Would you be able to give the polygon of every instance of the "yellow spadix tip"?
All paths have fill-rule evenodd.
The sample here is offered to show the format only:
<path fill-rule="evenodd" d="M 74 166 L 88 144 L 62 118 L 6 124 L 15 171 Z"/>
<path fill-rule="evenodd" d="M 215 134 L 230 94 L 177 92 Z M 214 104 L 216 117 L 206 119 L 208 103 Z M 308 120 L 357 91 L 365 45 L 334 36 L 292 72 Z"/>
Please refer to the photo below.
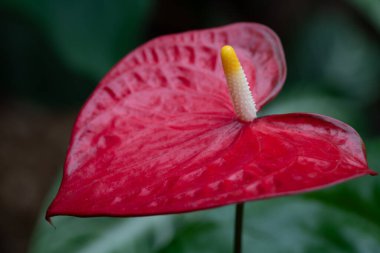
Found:
<path fill-rule="evenodd" d="M 221 51 L 221 55 L 222 63 L 227 83 L 228 88 L 233 105 L 237 118 L 244 122 L 249 122 L 253 121 L 256 117 L 256 111 L 257 113 L 255 102 L 251 92 L 249 84 L 243 69 L 241 65 L 233 47 L 227 45 L 222 47 Z"/>
<path fill-rule="evenodd" d="M 222 66 L 223 64 L 224 73 L 227 75 L 235 74 L 236 73 L 241 69 L 241 65 L 233 47 L 229 45 L 226 45 L 222 47 L 221 52 Z"/>

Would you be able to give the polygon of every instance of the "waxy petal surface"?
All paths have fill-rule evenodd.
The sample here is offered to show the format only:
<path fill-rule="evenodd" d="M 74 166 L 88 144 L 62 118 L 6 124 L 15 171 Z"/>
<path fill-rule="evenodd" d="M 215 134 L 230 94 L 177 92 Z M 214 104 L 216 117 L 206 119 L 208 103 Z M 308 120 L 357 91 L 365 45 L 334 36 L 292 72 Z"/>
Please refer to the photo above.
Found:
<path fill-rule="evenodd" d="M 116 216 L 134 216 L 183 212 L 214 207 L 239 202 L 304 192 L 324 187 L 366 174 L 375 174 L 368 167 L 362 142 L 358 134 L 348 125 L 325 116 L 308 114 L 285 114 L 259 118 L 248 124 L 243 124 L 236 121 L 229 122 L 222 119 L 214 121 L 213 128 L 202 134 L 186 140 L 180 135 L 179 143 L 167 146 L 159 142 L 134 149 L 149 149 L 154 156 L 146 156 L 145 160 L 133 161 L 127 153 L 125 159 L 115 158 L 105 161 L 107 168 L 100 177 L 94 170 L 93 174 L 78 170 L 64 180 L 58 195 L 48 211 L 48 216 L 63 214 L 82 216 L 111 215 Z M 128 166 L 122 167 L 116 160 L 128 161 Z M 193 149 L 194 143 L 198 144 L 197 149 Z M 102 163 L 102 159 L 93 162 Z M 104 168 L 102 164 L 98 168 Z"/>
<path fill-rule="evenodd" d="M 128 99 L 130 95 L 145 90 L 150 90 L 158 88 L 165 88 L 184 91 L 193 91 L 211 96 L 222 96 L 227 107 L 231 104 L 227 90 L 225 78 L 220 58 L 220 48 L 227 44 L 232 45 L 235 49 L 250 83 L 252 93 L 256 103 L 256 109 L 259 110 L 280 91 L 285 80 L 286 74 L 286 64 L 280 40 L 274 32 L 263 25 L 252 23 L 238 23 L 217 28 L 186 32 L 178 34 L 162 36 L 152 40 L 141 46 L 129 54 L 116 65 L 105 77 L 100 83 L 83 109 L 75 125 L 74 133 L 98 115 L 102 113 L 107 113 L 108 109 L 114 107 L 118 101 Z"/>
<path fill-rule="evenodd" d="M 320 116 L 299 114 L 264 117 L 247 124 L 236 121 L 219 58 L 220 47 L 227 43 L 234 46 L 249 80 L 258 110 L 281 89 L 286 73 L 285 61 L 279 41 L 272 31 L 258 24 L 241 23 L 224 27 L 161 37 L 145 44 L 126 57 L 103 79 L 82 110 L 75 124 L 65 164 L 63 179 L 59 192 L 47 212 L 47 218 L 57 215 L 96 216 L 102 215 L 119 216 L 133 216 L 183 212 L 219 206 L 232 203 L 307 191 L 369 173 L 361 140 L 351 128 L 340 122 Z"/>

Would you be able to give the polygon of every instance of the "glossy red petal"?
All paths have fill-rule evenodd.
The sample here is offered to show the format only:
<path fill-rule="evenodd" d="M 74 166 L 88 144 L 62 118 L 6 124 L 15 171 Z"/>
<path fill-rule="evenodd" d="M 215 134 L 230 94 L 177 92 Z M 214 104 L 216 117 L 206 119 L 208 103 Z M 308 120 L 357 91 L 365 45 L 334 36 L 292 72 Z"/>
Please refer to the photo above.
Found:
<path fill-rule="evenodd" d="M 225 43 L 235 47 L 251 83 L 254 97 L 259 108 L 275 95 L 281 88 L 285 78 L 286 70 L 283 52 L 278 37 L 268 28 L 254 23 L 240 23 L 223 27 L 160 37 L 145 44 L 127 56 L 110 71 L 98 86 L 82 110 L 75 124 L 65 165 L 64 177 L 58 196 L 49 210 L 48 215 L 60 213 L 69 213 L 85 215 L 106 214 L 122 215 L 128 207 L 120 208 L 127 199 L 133 196 L 137 202 L 143 201 L 145 195 L 159 194 L 155 188 L 162 185 L 170 184 L 169 176 L 173 174 L 181 175 L 182 170 L 213 160 L 226 150 L 234 141 L 239 133 L 240 124 L 234 121 L 235 117 L 229 97 L 219 57 L 219 50 Z M 105 209 L 99 209 L 98 205 L 110 205 Z M 160 177 L 163 181 L 155 181 Z"/>
<path fill-rule="evenodd" d="M 103 140 L 88 149 L 98 153 L 95 157 L 74 170 L 67 170 L 60 191 L 47 213 L 48 217 L 61 214 L 83 216 L 109 215 L 120 216 L 146 215 L 183 212 L 219 206 L 232 203 L 298 193 L 320 188 L 363 175 L 375 173 L 368 168 L 362 141 L 356 132 L 346 124 L 321 115 L 301 114 L 276 115 L 256 119 L 250 124 L 242 124 L 236 121 L 229 121 L 220 110 L 219 119 L 201 114 L 204 132 L 197 132 L 199 127 L 189 128 L 188 118 L 178 119 L 175 124 L 161 121 L 163 130 L 168 127 L 177 130 L 170 135 L 163 135 L 159 127 L 155 128 L 156 135 L 152 133 L 131 137 L 128 144 L 114 136 L 99 135 Z M 133 143 L 143 138 L 145 145 Z M 128 120 L 122 120 L 128 130 Z"/>
<path fill-rule="evenodd" d="M 74 131 L 86 124 L 99 114 L 104 113 L 116 103 L 121 100 L 128 99 L 129 95 L 137 92 L 159 88 L 167 88 L 175 90 L 192 91 L 222 96 L 227 107 L 231 104 L 226 87 L 226 83 L 220 59 L 220 50 L 223 45 L 229 44 L 234 47 L 245 70 L 258 110 L 279 92 L 285 80 L 286 74 L 286 64 L 282 47 L 279 39 L 275 33 L 267 27 L 254 23 L 237 23 L 217 28 L 194 31 L 164 36 L 154 39 L 138 48 L 121 60 L 103 79 L 82 111 L 76 123 Z"/>

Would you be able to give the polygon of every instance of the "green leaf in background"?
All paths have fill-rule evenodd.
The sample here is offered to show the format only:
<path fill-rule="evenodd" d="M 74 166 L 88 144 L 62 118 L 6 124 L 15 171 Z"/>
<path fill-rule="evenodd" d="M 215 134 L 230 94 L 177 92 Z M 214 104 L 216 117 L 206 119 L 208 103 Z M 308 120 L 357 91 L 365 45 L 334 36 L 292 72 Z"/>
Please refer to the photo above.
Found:
<path fill-rule="evenodd" d="M 380 217 L 378 213 L 380 206 L 380 177 L 366 177 L 320 191 L 291 197 L 273 199 L 264 201 L 246 203 L 244 230 L 244 252 L 287 253 L 371 253 L 378 252 L 380 248 Z M 136 253 L 183 253 L 214 252 L 227 253 L 232 252 L 232 245 L 234 210 L 233 205 L 221 208 L 178 215 L 171 215 L 136 218 L 87 218 L 61 217 L 53 218 L 56 230 L 42 218 L 46 209 L 42 209 L 42 214 L 31 243 L 29 253 L 117 253 L 121 252 Z M 379 169 L 380 161 L 377 155 L 380 154 L 380 138 L 370 141 L 368 145 L 370 166 L 375 169 Z M 56 190 L 52 192 L 51 197 Z"/>
<path fill-rule="evenodd" d="M 280 93 L 278 97 L 269 103 L 259 114 L 265 115 L 291 113 L 298 112 L 314 113 L 321 114 L 335 118 L 348 124 L 355 128 L 359 132 L 365 133 L 369 123 L 367 121 L 366 114 L 362 114 L 363 106 L 359 101 L 350 99 L 346 97 L 337 97 L 327 93 L 322 90 L 311 89 L 310 87 L 318 87 L 318 84 L 304 83 L 296 83 L 296 84 L 283 87 L 284 91 Z M 289 89 L 288 87 L 294 87 Z"/>
<path fill-rule="evenodd" d="M 317 92 L 305 91 L 287 91 L 286 94 L 281 94 L 278 99 L 275 100 L 268 104 L 267 108 L 263 108 L 263 114 L 267 115 L 276 114 L 280 114 L 298 112 L 303 112 L 324 114 L 347 122 L 354 122 L 359 111 L 360 105 L 357 103 L 352 103 L 346 99 L 340 98 L 336 98 L 326 94 L 316 91 Z"/>
<path fill-rule="evenodd" d="M 45 35 L 63 60 L 70 69 L 83 73 L 94 79 L 99 79 L 123 56 L 136 46 L 142 42 L 151 7 L 151 0 L 117 0 L 113 1 L 91 0 L 58 0 L 54 1 L 44 0 L 6 0 L 1 4 L 11 10 L 14 10 L 27 16 L 43 30 Z"/>
<path fill-rule="evenodd" d="M 302 25 L 302 29 L 298 34 L 293 47 L 288 54 L 289 64 L 289 81 L 299 81 L 303 84 L 310 82 L 320 84 L 318 89 L 327 91 L 332 94 L 336 94 L 354 99 L 359 99 L 363 105 L 371 102 L 379 98 L 380 90 L 379 84 L 380 82 L 380 51 L 377 43 L 369 38 L 365 32 L 353 21 L 351 17 L 338 10 L 328 9 L 321 11 L 317 11 L 316 14 L 311 16 L 309 20 Z"/>
<path fill-rule="evenodd" d="M 372 139 L 366 144 L 367 148 L 367 154 L 369 161 L 369 165 L 374 169 L 380 172 L 380 137 Z"/>
<path fill-rule="evenodd" d="M 361 11 L 363 15 L 367 17 L 375 26 L 380 33 L 380 1 L 378 0 L 345 0 L 347 1 L 354 5 L 355 7 Z"/>

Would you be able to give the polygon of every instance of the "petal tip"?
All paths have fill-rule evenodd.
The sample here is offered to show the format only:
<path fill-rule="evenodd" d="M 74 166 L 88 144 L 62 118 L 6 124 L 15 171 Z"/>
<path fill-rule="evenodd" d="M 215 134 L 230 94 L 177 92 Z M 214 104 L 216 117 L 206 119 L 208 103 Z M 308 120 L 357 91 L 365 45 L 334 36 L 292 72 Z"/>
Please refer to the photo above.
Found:
<path fill-rule="evenodd" d="M 56 228 L 52 221 L 51 217 L 55 215 L 53 215 L 51 214 L 49 210 L 49 208 L 46 213 L 45 218 L 46 222 L 50 223 L 48 224 L 51 225 L 55 230 Z"/>
<path fill-rule="evenodd" d="M 371 169 L 369 169 L 369 175 L 372 176 L 377 176 L 378 174 L 379 173 Z"/>

